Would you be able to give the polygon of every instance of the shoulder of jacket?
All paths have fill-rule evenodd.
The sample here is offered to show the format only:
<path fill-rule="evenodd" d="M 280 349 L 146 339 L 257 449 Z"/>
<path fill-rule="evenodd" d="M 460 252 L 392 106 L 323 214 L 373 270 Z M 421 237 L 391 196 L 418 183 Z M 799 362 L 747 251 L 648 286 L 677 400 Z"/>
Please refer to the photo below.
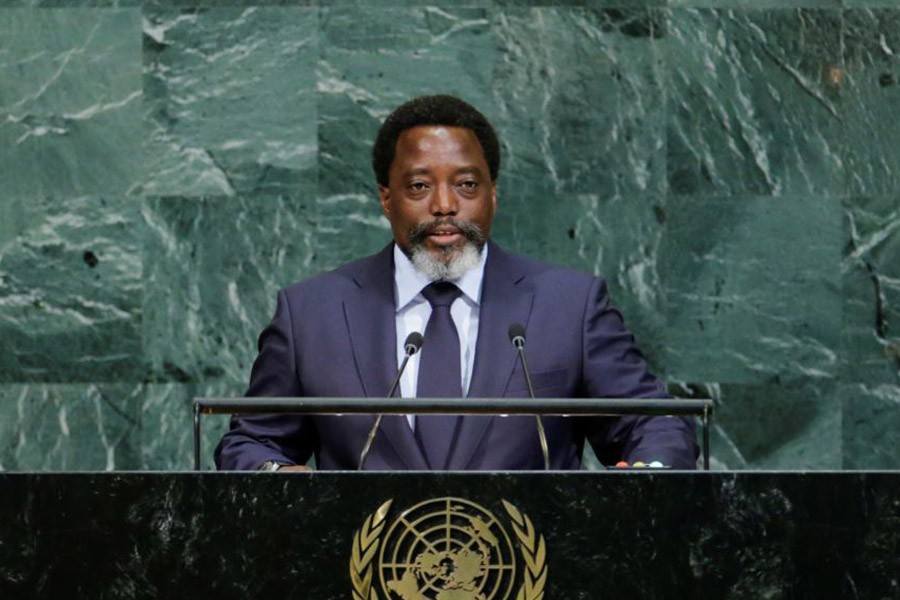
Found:
<path fill-rule="evenodd" d="M 360 278 L 364 276 L 371 269 L 378 259 L 379 255 L 373 255 L 342 264 L 329 271 L 296 282 L 281 290 L 290 298 L 313 295 L 328 295 L 332 296 L 346 290 L 356 289 Z"/>

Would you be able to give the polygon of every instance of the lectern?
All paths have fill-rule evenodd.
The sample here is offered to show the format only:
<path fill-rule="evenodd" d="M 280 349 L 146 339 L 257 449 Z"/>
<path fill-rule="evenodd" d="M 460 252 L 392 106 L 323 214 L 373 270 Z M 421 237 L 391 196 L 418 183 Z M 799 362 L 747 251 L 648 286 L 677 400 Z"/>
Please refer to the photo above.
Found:
<path fill-rule="evenodd" d="M 900 474 L 879 472 L 790 473 L 641 471 L 533 473 L 68 473 L 0 473 L 0 598 L 48 598 L 145 599 L 213 596 L 218 599 L 379 600 L 458 598 L 572 600 L 702 598 L 897 598 L 900 562 Z"/>
<path fill-rule="evenodd" d="M 593 600 L 625 598 L 894 598 L 900 596 L 900 474 L 884 472 L 735 472 L 652 470 L 592 472 L 492 472 L 126 473 L 0 473 L 0 598 L 160 598 L 214 595 L 217 599 L 246 598 L 317 600 Z M 547 413 L 580 414 L 579 402 L 566 405 L 549 403 Z M 450 410 L 442 401 L 423 400 L 415 406 L 417 412 Z M 333 407 L 349 413 L 351 400 L 333 399 Z M 512 415 L 521 408 L 498 401 L 494 407 Z M 276 401 L 268 411 L 289 410 L 291 401 Z M 388 412 L 389 406 L 366 400 L 371 408 Z M 220 409 L 234 410 L 223 398 Z"/>

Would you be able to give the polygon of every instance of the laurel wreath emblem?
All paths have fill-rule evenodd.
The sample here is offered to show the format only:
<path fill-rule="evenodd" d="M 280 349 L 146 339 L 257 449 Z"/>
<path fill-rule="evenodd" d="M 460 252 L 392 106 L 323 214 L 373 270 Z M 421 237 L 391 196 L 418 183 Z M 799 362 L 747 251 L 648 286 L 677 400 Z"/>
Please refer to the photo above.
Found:
<path fill-rule="evenodd" d="M 510 503 L 503 499 L 502 504 L 513 521 L 513 528 L 521 546 L 521 551 L 526 567 L 524 574 L 524 582 L 517 595 L 517 600 L 542 600 L 547 576 L 545 540 L 542 535 L 537 535 L 530 519 L 525 515 L 521 513 Z"/>
<path fill-rule="evenodd" d="M 362 526 L 354 535 L 350 563 L 350 572 L 353 589 L 353 600 L 379 600 L 378 592 L 373 584 L 375 571 L 374 561 L 381 543 L 380 537 L 385 526 L 387 515 L 393 500 L 388 500 L 366 518 Z M 520 543 L 521 554 L 525 565 L 522 583 L 515 600 L 543 600 L 547 576 L 546 555 L 546 545 L 543 535 L 538 535 L 530 519 L 509 502 L 502 500 L 503 505 L 511 519 L 515 534 Z"/>
<path fill-rule="evenodd" d="M 350 572 L 353 589 L 353 600 L 378 600 L 378 593 L 373 587 L 373 577 L 374 569 L 372 563 L 377 553 L 380 543 L 379 537 L 384 527 L 389 508 L 393 501 L 389 499 L 379 507 L 375 512 L 368 516 L 363 525 L 354 535 L 350 564 Z"/>

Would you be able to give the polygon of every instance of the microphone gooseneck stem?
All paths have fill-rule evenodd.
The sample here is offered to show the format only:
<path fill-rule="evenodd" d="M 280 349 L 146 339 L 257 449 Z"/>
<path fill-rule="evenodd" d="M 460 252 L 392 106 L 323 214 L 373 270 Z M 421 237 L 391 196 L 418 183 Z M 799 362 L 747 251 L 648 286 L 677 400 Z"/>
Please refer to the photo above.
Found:
<path fill-rule="evenodd" d="M 383 416 L 382 414 L 378 414 L 374 424 L 369 433 L 365 444 L 361 453 L 357 470 L 362 470 L 367 456 L 373 442 Z"/>
<path fill-rule="evenodd" d="M 374 440 L 384 414 L 378 414 L 374 424 L 369 433 L 365 444 L 361 452 L 357 470 L 362 470 L 366 459 Z M 407 344 L 405 350 L 405 355 L 395 379 L 392 384 L 387 397 L 392 398 L 398 386 L 403 373 L 412 355 L 418 351 L 418 346 Z"/>
<path fill-rule="evenodd" d="M 535 395 L 530 375 L 524 350 L 524 340 L 521 336 L 514 339 L 514 344 L 518 352 L 522 364 L 529 393 L 531 398 L 535 400 Z M 544 461 L 545 470 L 550 470 L 549 450 L 545 431 L 541 415 L 535 415 L 539 439 Z"/>

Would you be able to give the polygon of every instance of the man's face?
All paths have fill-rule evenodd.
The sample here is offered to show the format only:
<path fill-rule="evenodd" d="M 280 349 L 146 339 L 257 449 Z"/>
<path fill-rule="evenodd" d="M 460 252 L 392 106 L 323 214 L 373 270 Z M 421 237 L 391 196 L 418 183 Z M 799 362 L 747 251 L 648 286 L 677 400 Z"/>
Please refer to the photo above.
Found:
<path fill-rule="evenodd" d="M 390 167 L 388 187 L 378 186 L 382 211 L 391 223 L 395 241 L 410 256 L 414 246 L 419 246 L 445 265 L 475 238 L 469 225 L 476 225 L 485 240 L 489 237 L 492 220 L 496 209 L 496 191 L 483 150 L 474 132 L 465 128 L 438 126 L 420 126 L 404 131 L 398 139 L 394 159 Z"/>

